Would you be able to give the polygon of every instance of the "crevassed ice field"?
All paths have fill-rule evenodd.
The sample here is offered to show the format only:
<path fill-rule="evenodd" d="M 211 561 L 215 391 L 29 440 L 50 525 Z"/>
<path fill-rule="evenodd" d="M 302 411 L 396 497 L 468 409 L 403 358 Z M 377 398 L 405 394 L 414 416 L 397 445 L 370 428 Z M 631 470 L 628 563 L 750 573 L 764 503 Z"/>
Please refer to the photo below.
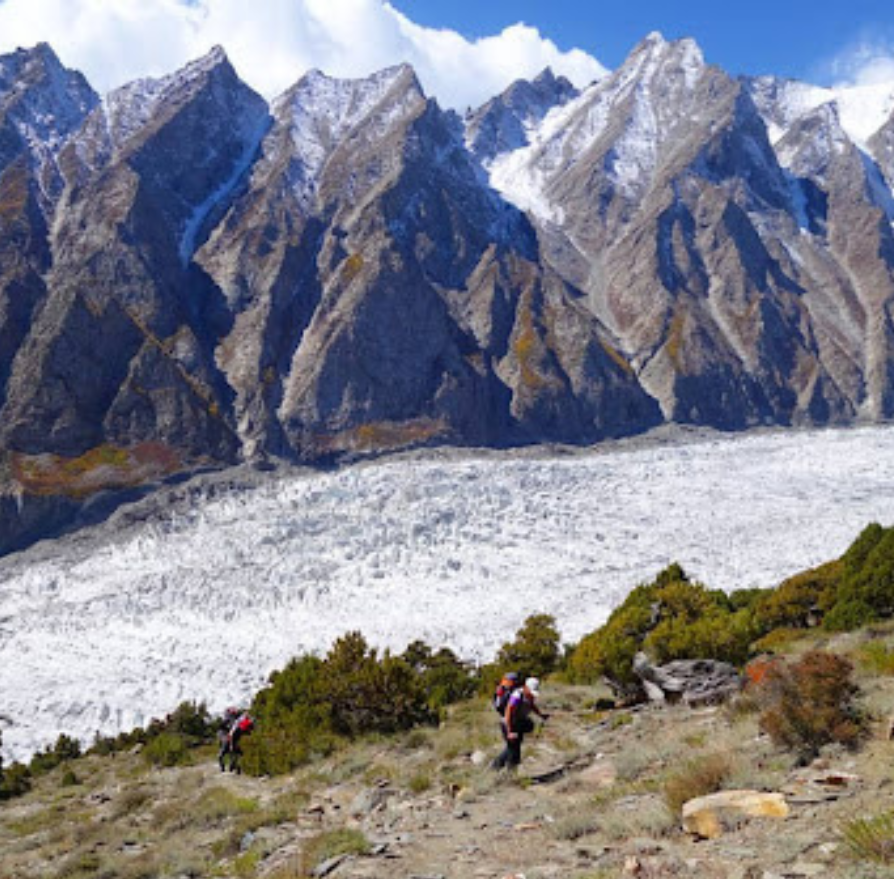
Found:
<path fill-rule="evenodd" d="M 870 520 L 890 525 L 894 516 L 894 427 L 869 428 L 703 438 L 686 444 L 622 444 L 569 455 L 446 454 L 398 458 L 324 474 L 296 474 L 249 489 L 233 490 L 192 509 L 104 539 L 68 541 L 0 561 L 0 686 L 5 757 L 24 757 L 64 732 L 88 742 L 95 733 L 127 729 L 168 712 L 184 699 L 205 700 L 213 710 L 249 697 L 272 670 L 301 651 L 324 651 L 339 634 L 359 628 L 373 645 L 400 649 L 413 638 L 451 646 L 463 657 L 488 659 L 532 612 L 553 613 L 565 640 L 572 641 L 597 627 L 632 588 L 678 560 L 691 576 L 714 588 L 774 587 L 786 576 L 839 555 Z"/>

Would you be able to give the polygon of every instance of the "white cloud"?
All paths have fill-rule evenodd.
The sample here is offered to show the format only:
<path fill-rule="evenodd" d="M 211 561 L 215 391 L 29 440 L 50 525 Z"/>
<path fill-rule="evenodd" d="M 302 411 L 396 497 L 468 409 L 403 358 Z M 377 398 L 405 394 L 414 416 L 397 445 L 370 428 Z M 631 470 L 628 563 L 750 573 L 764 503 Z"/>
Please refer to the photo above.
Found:
<path fill-rule="evenodd" d="M 508 27 L 498 34 L 472 41 L 451 30 L 438 30 L 417 25 L 384 0 L 259 0 L 247 14 L 245 0 L 0 0 L 0 53 L 46 41 L 52 45 L 64 63 L 84 72 L 95 88 L 103 92 L 140 76 L 155 76 L 170 72 L 220 43 L 244 80 L 270 98 L 287 88 L 313 66 L 335 76 L 361 76 L 405 60 L 416 68 L 425 89 L 447 106 L 462 108 L 479 104 L 519 77 L 532 77 L 548 65 L 582 87 L 605 72 L 598 60 L 580 50 L 562 51 L 535 28 L 519 23 Z"/>
<path fill-rule="evenodd" d="M 867 37 L 850 45 L 832 60 L 829 66 L 834 84 L 839 87 L 890 85 L 894 87 L 894 42 L 874 37 Z"/>

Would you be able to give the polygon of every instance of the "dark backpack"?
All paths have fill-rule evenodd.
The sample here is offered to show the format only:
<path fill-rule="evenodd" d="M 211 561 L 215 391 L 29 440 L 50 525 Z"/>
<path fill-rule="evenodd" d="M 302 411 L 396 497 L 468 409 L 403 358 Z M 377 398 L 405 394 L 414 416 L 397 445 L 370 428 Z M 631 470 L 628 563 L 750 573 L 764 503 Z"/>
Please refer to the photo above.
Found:
<path fill-rule="evenodd" d="M 510 672 L 505 675 L 496 687 L 493 699 L 493 705 L 496 712 L 502 716 L 504 715 L 512 694 L 520 685 L 518 676 L 515 672 Z"/>

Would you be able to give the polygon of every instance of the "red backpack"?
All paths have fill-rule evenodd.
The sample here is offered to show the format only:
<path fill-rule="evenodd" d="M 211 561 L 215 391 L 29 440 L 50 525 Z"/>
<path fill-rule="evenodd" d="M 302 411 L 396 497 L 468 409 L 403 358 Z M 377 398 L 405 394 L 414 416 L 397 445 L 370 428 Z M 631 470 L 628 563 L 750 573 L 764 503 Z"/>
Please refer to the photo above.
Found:
<path fill-rule="evenodd" d="M 508 672 L 497 685 L 493 699 L 493 705 L 496 712 L 502 716 L 504 715 L 512 693 L 520 686 L 518 673 L 512 672 Z"/>

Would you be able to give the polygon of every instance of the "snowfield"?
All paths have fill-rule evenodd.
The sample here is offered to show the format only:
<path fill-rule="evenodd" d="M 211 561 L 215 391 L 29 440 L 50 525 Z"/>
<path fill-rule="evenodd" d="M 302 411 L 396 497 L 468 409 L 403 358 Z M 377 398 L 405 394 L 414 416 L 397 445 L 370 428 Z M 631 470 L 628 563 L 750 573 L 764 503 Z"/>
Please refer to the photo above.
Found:
<path fill-rule="evenodd" d="M 0 560 L 0 680 L 5 758 L 23 758 L 65 732 L 88 743 L 96 732 L 113 733 L 164 715 L 184 699 L 204 699 L 213 710 L 248 698 L 273 670 L 301 651 L 323 651 L 343 632 L 359 628 L 374 646 L 402 649 L 413 638 L 454 647 L 462 657 L 488 659 L 532 612 L 551 612 L 568 642 L 596 628 L 635 585 L 650 580 L 669 562 L 679 561 L 690 575 L 714 588 L 770 587 L 791 574 L 839 555 L 871 520 L 891 525 L 894 511 L 894 426 L 855 429 L 721 436 L 700 434 L 684 444 L 652 438 L 569 453 L 438 452 L 396 458 L 320 474 L 291 470 L 216 491 L 201 504 L 176 504 L 147 520 L 107 525 Z"/>

